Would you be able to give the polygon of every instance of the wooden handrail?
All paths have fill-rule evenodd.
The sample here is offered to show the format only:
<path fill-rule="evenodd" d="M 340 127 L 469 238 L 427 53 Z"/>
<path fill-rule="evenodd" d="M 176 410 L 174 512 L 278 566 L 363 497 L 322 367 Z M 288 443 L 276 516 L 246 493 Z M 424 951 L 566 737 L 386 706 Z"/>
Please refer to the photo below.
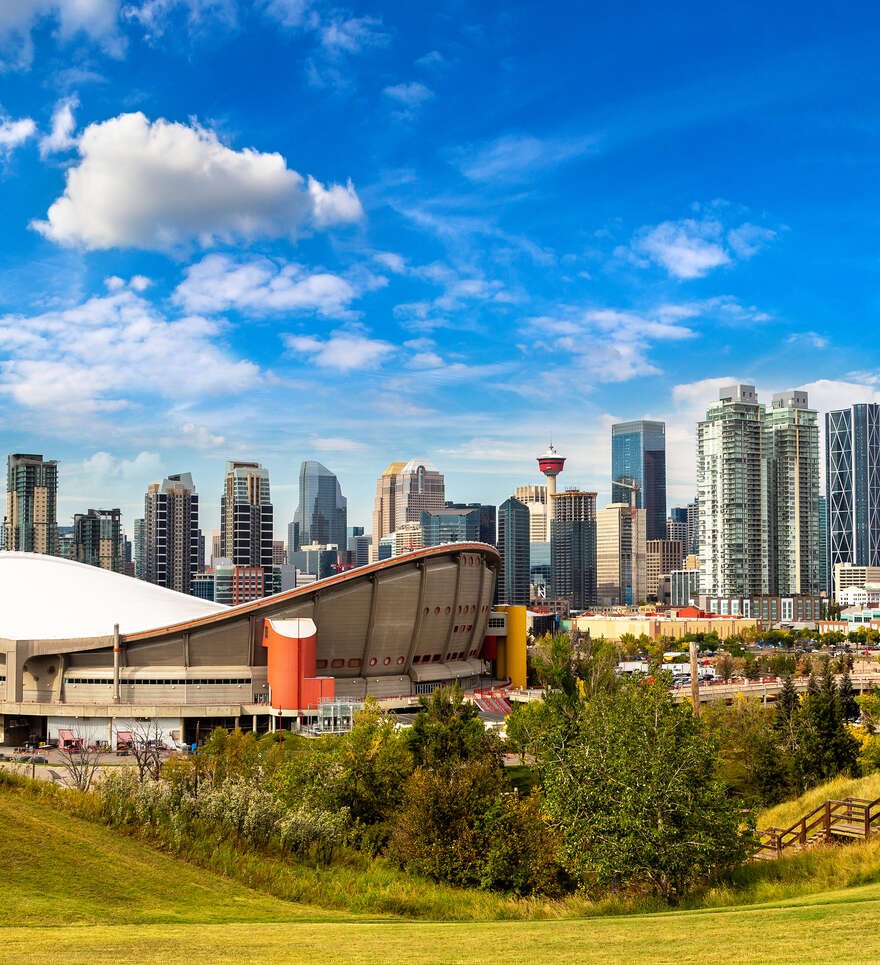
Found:
<path fill-rule="evenodd" d="M 829 841 L 835 826 L 845 824 L 853 826 L 863 825 L 862 835 L 866 839 L 873 833 L 872 824 L 880 818 L 880 798 L 871 800 L 850 797 L 841 800 L 828 799 L 804 815 L 787 828 L 772 826 L 756 830 L 756 853 L 765 850 L 781 855 L 782 851 L 795 845 L 806 846 L 810 833 L 821 826 L 824 831 L 824 840 Z"/>

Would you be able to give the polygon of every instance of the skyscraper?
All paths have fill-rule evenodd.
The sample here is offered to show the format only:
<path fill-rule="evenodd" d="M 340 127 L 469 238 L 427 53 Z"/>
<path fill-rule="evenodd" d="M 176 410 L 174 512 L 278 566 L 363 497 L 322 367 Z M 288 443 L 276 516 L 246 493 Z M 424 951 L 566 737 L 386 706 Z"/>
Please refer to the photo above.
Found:
<path fill-rule="evenodd" d="M 264 588 L 271 593 L 272 582 L 274 523 L 268 471 L 257 462 L 228 461 L 221 503 L 221 549 L 223 558 L 229 559 L 235 567 L 261 567 L 264 571 Z"/>
<path fill-rule="evenodd" d="M 598 604 L 606 606 L 635 604 L 646 599 L 646 564 L 645 509 L 631 509 L 629 504 L 611 503 L 596 513 L 597 552 L 596 556 Z"/>
<path fill-rule="evenodd" d="M 150 485 L 145 496 L 145 509 L 142 541 L 144 557 L 142 579 L 184 593 L 190 593 L 193 575 L 199 571 L 199 499 L 190 472 L 167 476 L 161 484 L 155 483 Z"/>
<path fill-rule="evenodd" d="M 720 388 L 718 401 L 709 406 L 705 420 L 698 423 L 697 475 L 699 515 L 700 592 L 727 597 L 759 595 L 762 591 L 762 463 L 761 454 L 762 432 L 762 409 L 758 402 L 754 386 L 739 385 Z"/>
<path fill-rule="evenodd" d="M 392 462 L 378 479 L 373 515 L 372 560 L 379 560 L 379 544 L 383 537 L 400 529 L 405 523 L 419 523 L 422 510 L 443 509 L 445 502 L 445 489 L 444 478 L 428 460 L 414 459 L 406 463 Z"/>
<path fill-rule="evenodd" d="M 471 507 L 453 507 L 447 506 L 441 509 L 423 510 L 420 516 L 420 522 L 425 546 L 436 546 L 453 542 L 480 542 L 480 505 Z"/>
<path fill-rule="evenodd" d="M 479 531 L 475 540 L 494 546 L 497 541 L 497 513 L 496 506 L 490 504 L 470 503 L 458 503 L 446 501 L 445 508 L 459 510 L 479 510 Z"/>
<path fill-rule="evenodd" d="M 763 513 L 763 593 L 784 596 L 818 593 L 821 585 L 819 550 L 819 436 L 817 412 L 809 408 L 807 392 L 789 391 L 773 395 L 772 405 L 763 412 L 762 458 L 764 462 Z"/>
<path fill-rule="evenodd" d="M 516 498 L 526 505 L 530 514 L 530 542 L 549 542 L 549 520 L 548 489 L 547 485 L 526 485 L 516 487 L 514 494 Z"/>
<path fill-rule="evenodd" d="M 859 403 L 845 409 L 831 411 L 825 414 L 827 565 L 828 573 L 833 573 L 835 564 L 848 562 L 860 566 L 880 566 L 880 403 Z"/>
<path fill-rule="evenodd" d="M 305 461 L 301 464 L 299 478 L 299 502 L 294 517 L 294 522 L 299 524 L 299 544 L 334 544 L 341 550 L 345 550 L 347 542 L 347 499 L 343 496 L 337 476 L 317 461 Z"/>
<path fill-rule="evenodd" d="M 827 506 L 826 495 L 819 495 L 819 569 L 821 581 L 820 591 L 831 594 L 831 577 L 828 570 L 827 543 Z"/>
<path fill-rule="evenodd" d="M 759 404 L 753 385 L 722 387 L 718 403 L 712 403 L 698 429 L 698 491 L 701 593 L 730 597 L 768 595 L 785 597 L 816 594 L 819 584 L 819 485 L 817 412 L 808 408 L 807 394 L 800 391 L 777 393 L 768 409 Z"/>
<path fill-rule="evenodd" d="M 596 493 L 576 490 L 569 490 L 551 496 L 552 515 L 551 522 L 551 559 L 553 592 L 558 597 L 566 598 L 573 609 L 581 610 L 597 602 L 597 581 L 596 558 L 597 546 L 596 523 Z"/>
<path fill-rule="evenodd" d="M 682 568 L 683 553 L 681 541 L 674 539 L 647 541 L 646 554 L 646 591 L 649 599 L 659 599 L 659 592 L 661 577 Z"/>
<path fill-rule="evenodd" d="M 383 537 L 395 531 L 397 523 L 396 517 L 397 495 L 400 473 L 407 463 L 401 462 L 391 462 L 378 479 L 374 505 L 372 535 L 372 549 L 371 553 L 373 561 L 379 559 L 379 543 Z"/>
<path fill-rule="evenodd" d="M 74 557 L 77 561 L 116 572 L 123 572 L 123 537 L 121 529 L 121 513 L 119 508 L 109 510 L 91 509 L 85 514 L 75 514 L 74 519 Z"/>
<path fill-rule="evenodd" d="M 498 550 L 502 560 L 495 597 L 497 603 L 515 605 L 528 605 L 530 584 L 529 579 L 529 529 L 530 525 L 528 508 L 515 497 L 510 497 L 498 507 Z"/>
<path fill-rule="evenodd" d="M 145 579 L 146 566 L 145 522 L 144 518 L 136 518 L 133 523 L 134 561 L 134 574 L 137 579 Z"/>
<path fill-rule="evenodd" d="M 665 422 L 638 420 L 612 425 L 612 502 L 630 505 L 634 495 L 634 507 L 646 509 L 647 539 L 663 539 L 666 535 L 666 475 Z"/>
<path fill-rule="evenodd" d="M 56 461 L 44 461 L 42 455 L 13 453 L 8 458 L 5 539 L 5 550 L 31 552 L 55 556 L 57 550 L 57 528 L 56 507 L 58 472 Z"/>

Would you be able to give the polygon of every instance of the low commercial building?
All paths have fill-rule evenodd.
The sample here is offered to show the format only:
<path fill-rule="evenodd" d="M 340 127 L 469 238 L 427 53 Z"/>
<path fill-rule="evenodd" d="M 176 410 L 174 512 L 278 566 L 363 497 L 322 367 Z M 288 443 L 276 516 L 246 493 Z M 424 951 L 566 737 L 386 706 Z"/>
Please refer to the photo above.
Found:
<path fill-rule="evenodd" d="M 834 599 L 838 602 L 842 602 L 842 593 L 849 588 L 864 588 L 868 584 L 880 584 L 880 566 L 861 566 L 846 562 L 837 562 L 833 568 L 833 585 Z"/>
<path fill-rule="evenodd" d="M 723 640 L 755 627 L 757 622 L 752 619 L 723 618 L 708 616 L 674 616 L 596 615 L 588 614 L 574 618 L 577 629 L 590 634 L 591 638 L 603 637 L 610 642 L 619 642 L 624 635 L 640 636 L 645 633 L 651 640 L 659 640 L 665 637 L 678 640 L 689 634 L 703 634 L 714 632 Z"/>
<path fill-rule="evenodd" d="M 759 621 L 767 629 L 782 623 L 816 623 L 823 617 L 825 601 L 818 595 L 784 597 L 759 595 L 747 597 L 722 597 L 701 593 L 698 597 L 698 606 L 706 612 L 723 616 L 745 617 Z"/>

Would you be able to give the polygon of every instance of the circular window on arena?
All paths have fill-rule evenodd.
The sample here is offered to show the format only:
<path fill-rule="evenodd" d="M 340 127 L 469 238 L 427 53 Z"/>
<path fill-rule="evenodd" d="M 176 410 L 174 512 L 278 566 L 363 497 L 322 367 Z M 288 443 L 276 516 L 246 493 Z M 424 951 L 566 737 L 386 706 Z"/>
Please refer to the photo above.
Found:
<path fill-rule="evenodd" d="M 451 606 L 447 606 L 445 611 L 447 615 L 451 614 L 452 610 Z"/>
<path fill-rule="evenodd" d="M 386 665 L 390 665 L 391 661 L 391 657 L 390 656 L 386 656 L 383 660 L 383 665 L 388 666 Z"/>
<path fill-rule="evenodd" d="M 440 606 L 436 606 L 435 609 L 435 615 L 439 615 L 441 611 L 441 610 Z"/>
<path fill-rule="evenodd" d="M 336 658 L 331 661 L 330 667 L 334 669 L 338 669 L 344 667 L 345 663 L 344 659 Z"/>
<path fill-rule="evenodd" d="M 405 662 L 405 657 L 401 656 L 400 655 L 397 659 L 397 664 L 402 666 Z"/>
<path fill-rule="evenodd" d="M 375 666 L 378 662 L 378 658 L 375 657 L 371 657 L 369 662 L 369 666 Z"/>

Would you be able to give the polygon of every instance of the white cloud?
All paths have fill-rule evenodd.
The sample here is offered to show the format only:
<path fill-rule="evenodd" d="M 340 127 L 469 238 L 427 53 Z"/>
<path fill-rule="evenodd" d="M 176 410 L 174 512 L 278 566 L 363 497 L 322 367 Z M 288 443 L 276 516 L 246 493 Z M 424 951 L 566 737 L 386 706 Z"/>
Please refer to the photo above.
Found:
<path fill-rule="evenodd" d="M 388 41 L 388 35 L 382 31 L 382 21 L 373 17 L 355 17 L 335 16 L 320 26 L 319 35 L 322 46 L 331 53 L 344 52 L 350 54 L 359 53 L 364 47 L 385 45 Z"/>
<path fill-rule="evenodd" d="M 159 313 L 154 306 L 126 287 L 74 307 L 33 316 L 11 315 L 0 317 L 0 391 L 23 407 L 57 409 L 60 414 L 128 408 L 142 400 L 153 406 L 157 396 L 180 400 L 240 392 L 260 382 L 259 366 L 233 356 L 220 341 L 223 329 L 221 323 L 193 315 L 170 319 Z"/>
<path fill-rule="evenodd" d="M 402 83 L 385 87 L 383 93 L 392 100 L 402 106 L 404 110 L 396 112 L 397 116 L 410 117 L 426 102 L 434 97 L 434 92 L 422 83 L 416 81 L 407 83 Z"/>
<path fill-rule="evenodd" d="M 138 274 L 131 277 L 129 284 L 132 289 L 138 292 L 144 292 L 152 283 L 151 279 L 143 275 Z"/>
<path fill-rule="evenodd" d="M 100 44 L 107 53 L 117 57 L 124 51 L 124 44 L 117 30 L 119 0 L 1 0 L 0 5 L 0 51 L 4 56 L 0 68 L 24 69 L 30 66 L 33 58 L 32 30 L 45 22 L 55 27 L 60 40 L 66 42 L 81 34 Z"/>
<path fill-rule="evenodd" d="M 825 336 L 813 331 L 805 331 L 790 335 L 786 341 L 787 344 L 805 344 L 817 349 L 824 349 L 830 344 L 830 340 Z"/>
<path fill-rule="evenodd" d="M 265 0 L 264 8 L 267 15 L 276 20 L 283 26 L 296 27 L 302 26 L 310 6 L 310 0 Z"/>
<path fill-rule="evenodd" d="M 681 279 L 692 279 L 702 277 L 714 268 L 730 263 L 730 257 L 720 242 L 722 225 L 716 221 L 696 221 L 692 218 L 677 222 L 664 222 L 650 229 L 642 229 L 633 243 L 632 248 L 638 254 L 644 255 L 665 269 L 671 276 Z"/>
<path fill-rule="evenodd" d="M 308 183 L 277 153 L 262 153 L 248 147 L 237 152 L 223 145 L 212 130 L 160 120 L 151 123 L 141 112 L 126 114 L 87 127 L 79 138 L 80 163 L 68 171 L 65 193 L 50 206 L 47 219 L 31 225 L 53 241 L 95 249 L 131 247 L 161 250 L 174 249 L 195 240 L 206 246 L 218 239 L 228 240 L 288 236 L 362 218 L 363 210 L 352 185 L 325 187 L 310 177 Z"/>
<path fill-rule="evenodd" d="M 292 263 L 278 265 L 265 257 L 239 261 L 227 255 L 213 254 L 186 269 L 186 279 L 175 290 L 173 298 L 188 311 L 214 313 L 232 309 L 262 313 L 279 311 L 292 312 L 313 312 L 327 316 L 347 315 L 350 301 L 356 296 L 355 288 L 345 279 L 330 273 L 309 274 L 302 266 Z"/>
<path fill-rule="evenodd" d="M 361 369 L 374 369 L 395 351 L 395 347 L 386 341 L 370 338 L 355 332 L 335 331 L 327 338 L 289 334 L 282 335 L 282 339 L 291 355 L 304 357 L 304 364 L 312 363 L 322 368 L 334 369 L 345 372 Z"/>
<path fill-rule="evenodd" d="M 8 157 L 15 150 L 36 134 L 36 123 L 30 118 L 23 118 L 15 120 L 0 114 L 0 155 Z"/>
<path fill-rule="evenodd" d="M 329 436 L 325 437 L 315 437 L 310 440 L 311 446 L 322 451 L 331 452 L 355 452 L 364 450 L 368 447 L 362 442 L 343 437 L 335 436 Z"/>
<path fill-rule="evenodd" d="M 237 23 L 237 0 L 140 0 L 140 2 L 126 4 L 121 11 L 126 19 L 139 23 L 149 39 L 156 39 L 164 34 L 174 13 L 181 11 L 185 14 L 188 25 L 192 28 L 208 20 L 213 25 L 221 24 L 227 27 L 234 27 Z"/>
<path fill-rule="evenodd" d="M 78 464 L 74 464 L 71 468 L 74 478 L 81 482 L 85 479 L 105 482 L 110 479 L 137 480 L 141 479 L 152 480 L 161 472 L 161 460 L 158 452 L 142 451 L 133 459 L 121 459 L 105 451 L 98 451 Z"/>
<path fill-rule="evenodd" d="M 506 135 L 479 146 L 471 145 L 456 152 L 455 159 L 458 167 L 467 178 L 478 181 L 517 181 L 525 179 L 534 173 L 552 168 L 586 154 L 595 152 L 598 143 L 594 137 L 550 138 L 541 139 L 530 135 Z"/>
<path fill-rule="evenodd" d="M 687 280 L 703 277 L 716 268 L 732 263 L 734 258 L 749 259 L 777 236 L 775 231 L 746 222 L 738 227 L 727 230 L 718 218 L 690 219 L 666 221 L 652 227 L 645 226 L 637 232 L 629 248 L 618 248 L 616 253 L 643 267 L 653 262 L 666 270 L 669 275 L 678 279 Z"/>
<path fill-rule="evenodd" d="M 75 147 L 77 142 L 73 136 L 76 126 L 74 111 L 80 104 L 77 95 L 73 95 L 64 99 L 57 104 L 52 117 L 50 133 L 43 136 L 40 141 L 39 146 L 40 156 L 44 158 L 51 154 L 67 151 Z"/>
<path fill-rule="evenodd" d="M 195 423 L 190 422 L 182 424 L 179 428 L 176 444 L 192 447 L 202 450 L 213 450 L 226 444 L 226 438 L 221 435 L 215 434 L 206 427 Z"/>

